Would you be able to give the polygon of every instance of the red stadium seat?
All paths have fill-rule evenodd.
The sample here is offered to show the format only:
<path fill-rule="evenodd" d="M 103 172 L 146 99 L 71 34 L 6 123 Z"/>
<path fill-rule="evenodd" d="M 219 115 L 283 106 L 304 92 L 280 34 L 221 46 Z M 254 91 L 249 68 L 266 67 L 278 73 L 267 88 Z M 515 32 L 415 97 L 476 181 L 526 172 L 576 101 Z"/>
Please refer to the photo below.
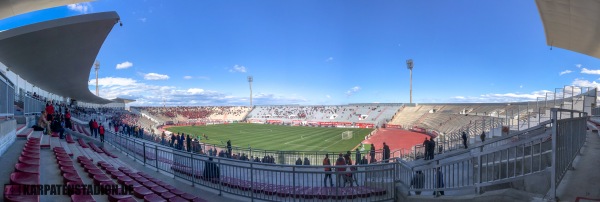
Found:
<path fill-rule="evenodd" d="M 18 186 L 20 185 L 5 185 L 4 188 L 4 194 L 3 192 L 4 197 L 4 201 L 9 202 L 39 202 L 39 195 L 22 195 L 21 191 L 21 187 Z"/>
<path fill-rule="evenodd" d="M 153 194 L 153 192 L 145 187 L 136 187 L 138 188 L 134 188 L 134 195 L 138 198 L 142 199 L 143 198 L 147 195 Z"/>
<path fill-rule="evenodd" d="M 152 194 L 144 196 L 144 201 L 147 202 L 167 202 L 167 200 L 166 200 L 160 196 L 156 194 Z"/>
<path fill-rule="evenodd" d="M 23 156 L 21 156 L 18 158 L 18 162 L 32 165 L 36 165 L 40 166 L 39 165 L 40 160 L 35 158 L 31 158 Z"/>
<path fill-rule="evenodd" d="M 40 184 L 40 178 L 39 174 L 28 173 L 22 172 L 12 172 L 10 176 L 10 182 L 11 184 L 32 185 L 36 185 Z"/>
<path fill-rule="evenodd" d="M 15 164 L 15 170 L 21 172 L 31 173 L 35 174 L 39 174 L 39 172 L 40 166 L 36 165 L 26 164 L 22 163 L 19 163 Z"/>
<path fill-rule="evenodd" d="M 88 195 L 72 195 L 71 198 L 72 201 L 75 202 L 95 202 L 95 201 L 92 196 Z"/>

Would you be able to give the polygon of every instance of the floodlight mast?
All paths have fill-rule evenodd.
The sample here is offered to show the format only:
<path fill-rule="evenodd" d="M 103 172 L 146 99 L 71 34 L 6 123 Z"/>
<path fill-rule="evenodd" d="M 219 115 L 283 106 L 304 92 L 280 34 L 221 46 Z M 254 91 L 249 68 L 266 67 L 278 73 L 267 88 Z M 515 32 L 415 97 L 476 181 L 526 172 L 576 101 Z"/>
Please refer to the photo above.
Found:
<path fill-rule="evenodd" d="M 413 64 L 413 60 L 411 59 L 409 59 L 406 61 L 407 67 L 410 71 L 410 101 L 411 105 L 413 103 L 412 100 L 412 76 Z"/>
<path fill-rule="evenodd" d="M 99 61 L 96 61 L 94 65 L 95 66 L 96 80 L 96 96 L 99 96 L 98 79 L 98 72 L 100 68 L 99 69 L 100 64 Z"/>
<path fill-rule="evenodd" d="M 252 107 L 253 106 L 252 101 L 252 86 L 253 78 L 252 76 L 248 76 L 247 79 L 249 83 L 250 91 L 250 107 Z"/>

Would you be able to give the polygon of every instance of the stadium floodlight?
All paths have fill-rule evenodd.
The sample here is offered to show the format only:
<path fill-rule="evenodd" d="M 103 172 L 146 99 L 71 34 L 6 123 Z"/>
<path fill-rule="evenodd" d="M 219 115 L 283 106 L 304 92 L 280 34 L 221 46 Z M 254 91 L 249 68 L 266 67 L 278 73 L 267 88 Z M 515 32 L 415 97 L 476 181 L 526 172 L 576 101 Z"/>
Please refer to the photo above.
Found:
<path fill-rule="evenodd" d="M 410 71 L 410 102 L 412 105 L 412 76 L 413 64 L 413 60 L 411 59 L 409 59 L 406 61 L 407 67 Z"/>
<path fill-rule="evenodd" d="M 250 91 L 250 107 L 254 106 L 252 104 L 252 86 L 253 78 L 252 76 L 248 76 L 247 79 L 249 83 Z"/>
<path fill-rule="evenodd" d="M 100 64 L 99 61 L 95 61 L 94 67 L 95 65 L 96 81 L 96 96 L 99 96 L 98 81 L 98 71 L 100 68 L 99 69 Z"/>

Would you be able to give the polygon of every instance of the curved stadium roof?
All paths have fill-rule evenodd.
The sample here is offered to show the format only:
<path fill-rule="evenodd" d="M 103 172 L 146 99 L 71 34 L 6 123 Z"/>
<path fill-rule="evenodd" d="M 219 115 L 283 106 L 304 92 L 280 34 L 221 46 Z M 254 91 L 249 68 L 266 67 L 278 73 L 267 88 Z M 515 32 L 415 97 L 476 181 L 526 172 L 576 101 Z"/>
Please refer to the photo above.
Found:
<path fill-rule="evenodd" d="M 0 0 L 0 20 L 6 18 L 21 14 L 43 9 L 55 7 L 84 2 L 88 2 L 92 0 Z"/>
<path fill-rule="evenodd" d="M 88 80 L 92 66 L 103 43 L 109 33 L 120 18 L 116 12 L 103 12 L 58 19 L 29 25 L 0 32 L 0 61 L 12 71 L 19 75 L 30 83 L 51 93 L 85 102 L 101 104 L 105 104 L 113 101 L 97 97 L 88 90 Z"/>

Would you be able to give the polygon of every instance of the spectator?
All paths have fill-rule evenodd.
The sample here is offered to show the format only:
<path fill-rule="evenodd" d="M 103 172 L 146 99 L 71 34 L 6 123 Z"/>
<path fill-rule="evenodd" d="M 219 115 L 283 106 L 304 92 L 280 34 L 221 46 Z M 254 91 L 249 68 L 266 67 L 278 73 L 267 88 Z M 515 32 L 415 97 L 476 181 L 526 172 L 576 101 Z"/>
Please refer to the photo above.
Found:
<path fill-rule="evenodd" d="M 327 187 L 327 182 L 326 184 L 328 177 L 329 179 L 329 183 L 332 188 L 333 186 L 332 180 L 331 173 L 326 173 L 332 171 L 330 165 L 331 167 L 331 163 L 328 157 L 328 154 L 325 154 L 325 158 L 323 160 L 323 166 L 325 166 L 324 171 L 326 172 L 325 175 L 324 180 L 323 182 L 325 187 Z"/>
<path fill-rule="evenodd" d="M 432 137 L 429 142 L 428 152 L 429 154 L 429 160 L 433 160 L 434 158 L 434 156 L 436 144 L 433 137 Z"/>
<path fill-rule="evenodd" d="M 100 138 L 101 142 L 105 142 L 104 141 L 105 128 L 104 127 L 101 123 L 99 127 L 98 131 L 99 129 Z"/>
<path fill-rule="evenodd" d="M 218 166 L 213 162 L 213 158 L 211 157 L 210 156 L 208 160 L 205 164 L 205 168 L 203 174 L 203 176 L 212 181 L 218 181 L 220 178 L 220 170 Z"/>
<path fill-rule="evenodd" d="M 383 145 L 383 158 L 385 163 L 389 163 L 390 155 L 390 149 L 388 145 L 384 142 Z"/>
<path fill-rule="evenodd" d="M 422 189 L 424 186 L 425 179 L 424 178 L 424 173 L 423 175 L 422 171 L 416 171 L 416 173 L 413 177 L 411 181 L 411 187 L 415 188 L 416 189 Z M 421 191 L 419 190 L 417 191 L 415 191 L 416 196 L 421 194 Z"/>
<path fill-rule="evenodd" d="M 65 127 L 71 129 L 72 129 L 71 114 L 69 111 L 70 110 L 67 110 L 65 116 Z"/>
<path fill-rule="evenodd" d="M 303 163 L 301 158 L 299 156 L 295 163 L 295 165 L 302 165 Z"/>
<path fill-rule="evenodd" d="M 335 164 L 337 168 L 336 169 L 337 173 L 338 172 L 336 177 L 337 181 L 337 186 L 340 187 L 344 187 L 345 185 L 342 180 L 343 180 L 345 175 L 342 173 L 340 173 L 346 171 L 346 166 L 345 168 L 346 163 L 344 159 L 342 154 L 340 153 L 337 160 Z"/>
<path fill-rule="evenodd" d="M 94 138 L 98 138 L 98 130 L 99 126 L 96 120 L 93 120 L 92 124 L 93 130 L 93 135 L 96 137 Z"/>
<path fill-rule="evenodd" d="M 468 148 L 467 143 L 467 136 L 466 132 L 463 131 L 462 133 L 462 137 L 464 148 L 466 149 Z"/>
<path fill-rule="evenodd" d="M 443 174 L 440 167 L 438 167 L 436 173 L 436 188 L 444 188 L 444 185 Z M 437 191 L 438 194 L 443 196 L 444 195 L 444 191 Z M 437 196 L 436 192 L 434 190 L 434 196 Z"/>
<path fill-rule="evenodd" d="M 360 160 L 360 164 L 364 165 L 369 164 L 369 162 L 367 158 L 365 157 L 367 156 L 363 156 L 361 162 Z"/>
<path fill-rule="evenodd" d="M 191 152 L 191 139 L 188 133 L 186 140 L 187 142 L 186 141 L 187 152 Z"/>
<path fill-rule="evenodd" d="M 429 154 L 430 148 L 429 150 L 430 143 L 429 145 L 429 140 L 427 137 L 423 143 L 424 149 L 424 159 L 427 160 L 429 159 Z"/>
<path fill-rule="evenodd" d="M 370 155 L 370 162 L 373 163 L 377 160 L 375 160 L 375 156 L 376 150 L 374 144 L 371 144 Z"/>
<path fill-rule="evenodd" d="M 90 119 L 89 123 L 88 123 L 90 131 L 92 134 L 93 136 L 93 124 L 94 120 L 92 119 Z"/>
<path fill-rule="evenodd" d="M 231 140 L 228 140 L 227 143 L 227 148 L 229 157 L 230 156 L 232 152 L 232 149 Z"/>
<path fill-rule="evenodd" d="M 357 165 L 359 164 L 361 159 L 362 159 L 361 156 L 360 150 L 357 148 L 356 147 L 355 154 L 356 163 Z"/>
<path fill-rule="evenodd" d="M 310 162 L 308 158 L 306 156 L 304 159 L 303 165 L 310 165 Z"/>
<path fill-rule="evenodd" d="M 485 140 L 486 136 L 485 131 L 483 131 L 480 136 L 481 141 L 482 143 L 486 141 Z"/>

